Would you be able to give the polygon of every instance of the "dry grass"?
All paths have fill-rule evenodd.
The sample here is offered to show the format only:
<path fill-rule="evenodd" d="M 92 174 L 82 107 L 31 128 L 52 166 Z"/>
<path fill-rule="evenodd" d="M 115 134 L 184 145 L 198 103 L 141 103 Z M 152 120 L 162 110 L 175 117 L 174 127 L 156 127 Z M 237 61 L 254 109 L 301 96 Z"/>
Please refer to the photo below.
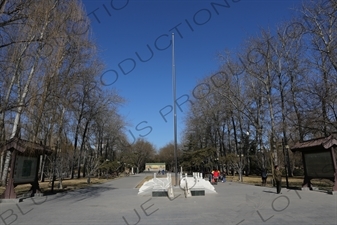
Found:
<path fill-rule="evenodd" d="M 312 182 L 313 186 L 318 187 L 321 189 L 327 190 L 331 190 L 333 183 L 332 181 L 325 179 L 314 179 L 310 182 Z M 243 183 L 259 186 L 261 186 L 261 177 L 257 176 L 243 176 Z M 303 177 L 290 177 L 288 178 L 289 186 L 298 188 L 302 187 L 303 179 Z M 227 181 L 238 182 L 239 180 L 238 176 L 232 177 L 234 176 L 228 176 L 226 177 Z M 272 178 L 268 176 L 267 182 L 267 186 L 272 186 Z M 286 183 L 286 178 L 284 177 L 283 176 L 282 181 L 283 185 L 287 184 Z"/>
<path fill-rule="evenodd" d="M 260 176 L 243 176 L 243 183 L 256 184 L 256 185 L 261 184 L 262 181 Z M 297 185 L 301 185 L 303 181 L 303 178 L 301 177 L 292 177 L 288 179 L 290 184 Z M 234 181 L 239 181 L 239 180 L 238 176 L 228 176 L 226 177 L 227 181 L 231 181 L 236 182 Z M 272 178 L 270 177 L 267 178 L 267 183 L 270 184 L 271 184 L 272 180 L 271 182 Z M 283 181 L 285 182 L 285 177 L 283 177 L 282 180 Z"/>

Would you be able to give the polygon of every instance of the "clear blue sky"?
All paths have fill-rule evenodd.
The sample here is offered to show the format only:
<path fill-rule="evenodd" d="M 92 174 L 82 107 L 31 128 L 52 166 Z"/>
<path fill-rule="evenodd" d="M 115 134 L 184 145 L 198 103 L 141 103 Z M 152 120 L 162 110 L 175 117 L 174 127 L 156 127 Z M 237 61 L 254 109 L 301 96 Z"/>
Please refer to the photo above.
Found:
<path fill-rule="evenodd" d="M 191 94 L 198 80 L 217 71 L 221 64 L 216 54 L 227 49 L 235 51 L 250 36 L 254 36 L 259 33 L 260 28 L 274 28 L 283 21 L 288 19 L 295 13 L 291 8 L 301 3 L 297 0 L 203 0 L 82 0 L 91 21 L 93 36 L 99 48 L 99 54 L 107 66 L 101 80 L 106 84 L 106 88 L 116 88 L 121 96 L 127 100 L 126 104 L 120 108 L 120 112 L 129 124 L 126 128 L 131 144 L 134 137 L 143 137 L 155 145 L 157 150 L 173 140 L 173 115 L 170 111 L 173 100 L 172 93 L 172 49 L 170 45 L 171 33 L 175 34 L 175 57 L 177 84 L 177 98 L 182 97 L 177 101 L 181 106 L 182 112 L 177 107 L 178 127 L 178 143 L 184 128 L 184 119 L 188 110 L 187 103 L 183 104 Z M 165 116 L 166 122 L 160 112 Z"/>

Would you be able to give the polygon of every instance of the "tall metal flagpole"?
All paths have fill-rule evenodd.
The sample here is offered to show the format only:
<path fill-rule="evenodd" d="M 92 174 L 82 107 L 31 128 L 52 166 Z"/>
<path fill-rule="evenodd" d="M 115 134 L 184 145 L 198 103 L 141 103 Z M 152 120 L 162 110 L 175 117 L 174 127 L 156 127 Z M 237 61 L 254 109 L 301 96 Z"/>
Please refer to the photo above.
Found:
<path fill-rule="evenodd" d="M 174 49 L 174 33 L 172 33 L 172 78 L 173 98 L 174 124 L 174 149 L 175 167 L 175 186 L 179 185 L 178 184 L 178 174 L 177 151 L 177 121 L 176 106 L 176 102 L 175 104 L 176 98 L 176 82 L 175 63 L 175 59 L 174 54 L 175 56 Z"/>

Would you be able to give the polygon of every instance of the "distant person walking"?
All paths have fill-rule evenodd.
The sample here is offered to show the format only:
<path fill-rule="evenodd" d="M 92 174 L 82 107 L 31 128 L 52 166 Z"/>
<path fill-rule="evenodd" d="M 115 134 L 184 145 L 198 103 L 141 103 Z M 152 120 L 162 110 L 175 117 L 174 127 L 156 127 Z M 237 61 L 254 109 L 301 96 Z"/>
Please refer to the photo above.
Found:
<path fill-rule="evenodd" d="M 262 185 L 262 186 L 266 186 L 267 178 L 267 172 L 265 168 L 263 168 L 261 173 Z"/>
<path fill-rule="evenodd" d="M 276 184 L 276 188 L 277 194 L 280 194 L 281 192 L 281 186 L 282 176 L 282 172 L 280 170 L 278 165 L 275 165 L 274 174 L 274 176 Z"/>

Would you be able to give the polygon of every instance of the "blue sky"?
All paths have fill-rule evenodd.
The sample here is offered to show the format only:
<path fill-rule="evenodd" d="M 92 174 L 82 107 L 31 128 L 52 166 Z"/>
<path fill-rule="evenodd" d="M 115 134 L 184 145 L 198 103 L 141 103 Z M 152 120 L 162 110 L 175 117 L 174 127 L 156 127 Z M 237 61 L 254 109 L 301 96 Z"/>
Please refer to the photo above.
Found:
<path fill-rule="evenodd" d="M 178 142 L 180 141 L 188 108 L 187 100 L 194 97 L 190 94 L 195 86 L 197 81 L 208 75 L 216 73 L 221 65 L 217 55 L 227 49 L 235 52 L 248 37 L 258 35 L 260 28 L 274 28 L 283 21 L 290 19 L 294 12 L 294 6 L 299 5 L 301 1 L 295 0 L 201 0 L 196 1 L 185 0 L 82 0 L 91 21 L 93 37 L 99 47 L 99 55 L 107 66 L 101 77 L 107 89 L 113 88 L 117 89 L 119 94 L 126 99 L 125 105 L 120 108 L 120 112 L 128 123 L 126 130 L 132 144 L 134 138 L 142 137 L 154 144 L 157 150 L 173 140 L 173 115 L 171 111 L 173 101 L 172 88 L 172 61 L 171 34 L 174 33 L 175 39 L 176 91 L 177 101 L 182 110 L 177 109 L 178 127 Z"/>

